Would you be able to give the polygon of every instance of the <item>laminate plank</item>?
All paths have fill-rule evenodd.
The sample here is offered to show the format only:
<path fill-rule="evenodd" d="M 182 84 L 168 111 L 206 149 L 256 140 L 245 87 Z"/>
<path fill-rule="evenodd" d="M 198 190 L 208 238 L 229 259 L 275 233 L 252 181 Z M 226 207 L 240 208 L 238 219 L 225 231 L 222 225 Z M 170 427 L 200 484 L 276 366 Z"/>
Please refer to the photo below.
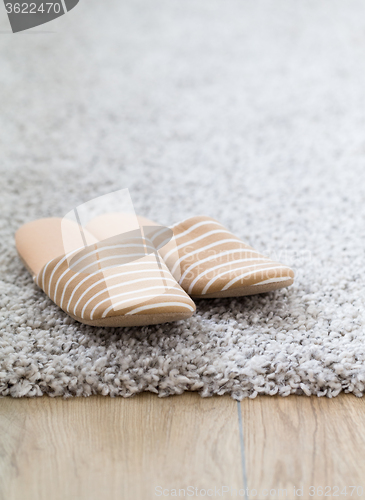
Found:
<path fill-rule="evenodd" d="M 98 397 L 63 399 L 59 398 L 19 399 L 4 398 L 0 400 L 0 498 L 6 500 L 101 500 L 146 500 L 158 497 L 159 492 L 173 496 L 172 489 L 186 489 L 190 486 L 198 489 L 220 487 L 226 485 L 238 489 L 242 487 L 238 423 L 236 403 L 228 397 L 219 397 L 204 399 L 192 392 L 181 395 L 162 399 L 150 394 L 143 394 L 130 399 Z M 230 498 L 228 493 L 221 498 Z"/>
<path fill-rule="evenodd" d="M 253 400 L 243 400 L 241 404 L 248 487 L 252 499 L 256 489 L 258 498 L 281 499 L 298 499 L 303 491 L 303 499 L 324 499 L 327 492 L 327 498 L 365 498 L 365 399 L 357 398 L 351 395 L 342 395 L 333 399 L 300 396 L 280 397 L 260 397 Z M 349 486 L 358 486 L 364 490 L 360 497 L 361 489 L 353 491 L 351 496 Z"/>

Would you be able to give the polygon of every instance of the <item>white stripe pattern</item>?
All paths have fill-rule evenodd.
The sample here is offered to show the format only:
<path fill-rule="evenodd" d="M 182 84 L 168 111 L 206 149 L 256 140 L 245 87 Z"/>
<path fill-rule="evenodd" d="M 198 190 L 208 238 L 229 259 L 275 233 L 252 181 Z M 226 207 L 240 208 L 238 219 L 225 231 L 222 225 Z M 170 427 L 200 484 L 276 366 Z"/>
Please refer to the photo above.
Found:
<path fill-rule="evenodd" d="M 148 268 L 150 269 L 140 269 L 136 271 L 124 271 L 126 272 L 116 274 L 111 277 L 114 279 L 119 278 L 126 275 L 135 274 L 145 274 L 146 272 L 150 273 L 158 273 L 158 275 L 161 275 L 161 271 L 158 269 Z M 73 314 L 76 314 L 77 307 L 83 298 L 87 293 L 91 291 L 91 289 L 97 286 L 105 281 L 105 276 L 103 278 L 97 281 L 92 283 L 85 291 L 80 294 L 78 299 L 74 307 Z M 99 270 L 81 281 L 73 290 L 68 303 L 68 309 L 75 294 L 81 285 L 91 278 L 89 277 L 101 272 Z"/>
<path fill-rule="evenodd" d="M 48 262 L 37 275 L 36 282 L 54 301 L 67 312 L 81 321 L 91 321 L 108 318 L 112 316 L 125 316 L 129 312 L 142 315 L 149 314 L 172 317 L 181 315 L 190 316 L 195 309 L 195 305 L 174 279 L 163 260 L 159 265 L 154 254 L 142 254 L 142 258 L 126 264 L 106 267 L 87 274 L 77 272 L 69 267 L 70 257 L 76 251 Z M 116 247 L 112 250 L 118 252 L 120 248 Z M 89 264 L 81 269 L 90 268 Z M 127 254 L 135 258 L 136 254 Z M 96 261 L 105 261 L 104 257 Z M 76 263 L 78 259 L 77 253 L 75 259 Z"/>
<path fill-rule="evenodd" d="M 227 274 L 237 273 L 237 271 L 241 271 L 246 268 L 250 266 L 250 272 L 244 275 L 248 275 L 252 274 L 252 269 L 261 266 L 265 265 L 263 262 L 259 264 L 248 266 L 242 266 L 236 269 L 230 269 L 226 271 L 219 273 L 214 277 L 207 283 L 202 291 L 203 295 L 207 293 L 209 289 L 217 280 L 221 278 Z M 271 265 L 275 266 L 275 262 Z M 261 259 L 263 260 L 268 261 L 265 259 Z M 261 269 L 257 270 L 260 271 Z M 254 260 L 256 259 L 251 259 Z M 225 289 L 224 287 L 223 290 Z"/>
<path fill-rule="evenodd" d="M 181 307 L 181 303 L 179 302 L 160 302 L 160 303 L 148 305 L 141 306 L 126 313 L 126 315 L 130 315 L 138 313 L 147 310 L 157 308 L 170 306 Z M 186 306 L 184 303 L 184 307 L 192 312 L 194 311 L 194 307 L 190 305 L 186 304 Z"/>
<path fill-rule="evenodd" d="M 223 230 L 216 230 L 205 233 L 204 234 L 199 236 L 192 240 L 189 240 L 189 246 L 214 234 L 221 234 L 219 233 L 231 234 L 229 231 L 225 230 L 221 229 Z M 177 251 L 187 246 L 186 243 L 183 243 L 178 246 L 164 255 L 164 259 L 167 260 L 172 253 L 177 250 Z"/>
<path fill-rule="evenodd" d="M 92 255 L 97 255 L 104 251 L 109 250 L 113 250 L 125 248 L 133 248 L 133 247 L 145 249 L 146 248 L 150 249 L 152 252 L 155 251 L 155 247 L 145 244 L 124 244 L 105 246 L 101 246 L 95 250 L 87 253 L 80 258 L 76 261 L 70 263 L 71 269 L 75 269 L 79 263 L 87 258 L 94 256 Z M 123 253 L 116 253 L 115 257 L 126 257 Z M 145 255 L 145 252 L 144 252 L 138 255 Z M 97 259 L 97 262 L 100 262 L 100 259 Z"/>
<path fill-rule="evenodd" d="M 173 226 L 172 227 L 173 232 L 174 230 L 175 240 L 176 240 L 186 236 L 186 235 L 200 227 L 211 224 L 217 225 L 223 227 L 217 221 L 213 220 L 204 220 L 200 222 L 193 225 L 188 229 L 183 232 L 179 233 L 179 228 L 181 225 L 186 223 L 186 221 L 184 221 L 180 223 L 178 223 Z"/>
<path fill-rule="evenodd" d="M 194 251 L 184 255 L 178 258 L 172 269 L 172 275 L 176 271 L 177 267 L 185 260 L 199 253 L 205 252 L 210 249 L 214 247 L 220 246 L 229 243 L 235 243 L 240 244 L 240 242 L 236 239 L 226 239 L 224 240 L 220 240 L 205 246 L 206 247 L 196 249 Z"/>
<path fill-rule="evenodd" d="M 118 307 L 123 304 L 129 302 L 134 299 L 126 299 L 128 300 L 118 302 L 112 306 L 109 306 L 105 311 L 102 316 L 103 318 L 107 316 L 108 312 L 110 311 L 112 307 Z M 167 303 L 162 301 L 155 304 L 154 304 L 150 306 L 142 306 L 138 309 L 143 310 L 147 308 L 158 307 L 162 307 Z M 181 293 L 169 294 L 164 293 L 163 298 L 177 297 L 181 298 Z M 182 306 L 186 308 L 191 311 L 193 311 L 193 310 L 192 306 L 188 304 L 183 303 L 185 304 L 180 303 L 180 307 Z M 152 299 L 150 298 L 154 296 L 152 295 L 148 295 L 140 297 L 140 299 Z M 133 313 L 133 311 L 131 311 L 126 314 L 130 314 Z M 134 310 L 134 314 L 136 312 L 138 312 Z M 176 302 L 175 305 L 177 304 Z"/>
<path fill-rule="evenodd" d="M 91 298 L 85 302 L 81 312 L 81 318 L 84 319 L 85 311 L 88 305 L 98 297 L 103 294 L 105 294 L 105 289 L 104 289 L 94 294 L 93 294 Z M 110 292 L 113 290 L 122 288 L 120 283 L 119 283 L 113 286 L 107 285 L 107 289 L 109 296 L 107 300 L 112 300 L 113 302 L 115 298 L 120 296 L 122 294 L 116 294 Z M 157 277 L 145 277 L 140 279 L 123 282 L 123 287 L 137 283 L 149 281 L 158 281 Z M 165 280 L 176 285 L 176 281 L 172 278 L 165 278 Z M 166 286 L 161 286 L 161 288 L 166 290 Z M 129 291 L 123 293 L 133 293 L 130 289 Z M 146 287 L 143 287 L 144 292 L 145 291 Z M 140 289 L 138 289 L 138 293 L 140 294 Z M 101 304 L 99 302 L 97 305 Z"/>
<path fill-rule="evenodd" d="M 273 283 L 278 283 L 286 281 L 290 280 L 289 279 L 288 277 L 279 277 L 277 278 L 272 278 L 265 280 L 259 282 L 254 284 L 253 286 L 270 284 Z"/>
<path fill-rule="evenodd" d="M 246 277 L 253 274 L 252 271 L 250 271 L 245 273 L 244 273 L 234 278 L 225 285 L 222 290 L 226 290 L 228 289 L 234 284 L 238 281 L 241 280 Z M 272 265 L 271 267 L 267 267 L 263 269 L 258 270 L 261 272 L 262 272 L 270 270 L 274 270 Z M 284 266 L 280 266 L 282 267 L 277 267 L 274 269 L 276 271 L 279 269 L 288 269 Z"/>
<path fill-rule="evenodd" d="M 216 255 L 213 255 L 200 260 L 198 259 L 190 266 L 188 268 L 184 269 L 184 272 L 179 281 L 180 285 L 184 280 L 187 276 L 190 271 L 197 267 L 207 263 L 213 260 L 219 260 L 220 258 L 229 256 L 234 254 L 241 253 L 249 251 L 254 254 L 261 255 L 256 252 L 252 252 L 251 250 L 242 250 L 242 248 L 221 252 Z M 216 269 L 220 267 L 224 264 L 222 264 L 215 267 Z M 208 272 L 210 269 L 208 265 L 208 267 Z M 229 260 L 228 262 L 225 263 L 229 263 Z"/>
<path fill-rule="evenodd" d="M 207 269 L 198 275 L 191 283 L 188 290 L 188 293 L 191 294 L 195 284 L 204 276 L 208 275 L 207 274 L 220 269 L 222 268 L 222 264 L 218 264 L 217 266 L 211 267 Z M 235 263 L 249 262 L 261 260 L 268 260 L 265 258 L 245 258 L 247 259 L 242 259 L 234 260 L 226 264 L 227 266 L 227 264 L 231 266 L 237 264 Z"/>
<path fill-rule="evenodd" d="M 265 291 L 277 288 L 290 285 L 293 281 L 294 273 L 290 268 L 274 261 L 257 252 L 251 247 L 240 240 L 215 220 L 204 216 L 193 217 L 173 226 L 175 239 L 180 244 L 163 256 L 173 276 L 178 269 L 181 277 L 179 282 L 183 289 L 195 297 L 210 296 L 232 296 L 253 293 L 259 293 L 256 284 L 266 284 Z"/>

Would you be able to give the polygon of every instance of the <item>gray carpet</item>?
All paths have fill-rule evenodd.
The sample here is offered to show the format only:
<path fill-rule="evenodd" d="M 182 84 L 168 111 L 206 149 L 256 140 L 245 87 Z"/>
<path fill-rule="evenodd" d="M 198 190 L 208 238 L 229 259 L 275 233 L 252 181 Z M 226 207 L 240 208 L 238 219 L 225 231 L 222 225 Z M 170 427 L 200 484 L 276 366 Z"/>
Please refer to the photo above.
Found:
<path fill-rule="evenodd" d="M 35 31 L 55 31 L 47 34 L 6 34 L 8 22 L 0 8 L 0 77 L 1 99 L 0 128 L 1 237 L 0 278 L 0 394 L 15 396 L 87 396 L 93 394 L 129 396 L 142 391 L 151 391 L 163 396 L 198 390 L 202 396 L 229 394 L 236 399 L 264 394 L 336 396 L 342 391 L 363 395 L 365 380 L 365 139 L 365 4 L 360 1 L 241 1 L 115 0 L 82 0 L 71 13 Z M 162 326 L 119 329 L 90 328 L 71 320 L 38 289 L 16 255 L 13 232 L 23 223 L 44 216 L 62 216 L 82 202 L 117 189 L 129 187 L 137 212 L 167 225 L 192 215 L 205 214 L 216 218 L 257 249 L 295 268 L 296 283 L 289 289 L 259 296 L 198 302 L 197 313 L 190 320 Z"/>

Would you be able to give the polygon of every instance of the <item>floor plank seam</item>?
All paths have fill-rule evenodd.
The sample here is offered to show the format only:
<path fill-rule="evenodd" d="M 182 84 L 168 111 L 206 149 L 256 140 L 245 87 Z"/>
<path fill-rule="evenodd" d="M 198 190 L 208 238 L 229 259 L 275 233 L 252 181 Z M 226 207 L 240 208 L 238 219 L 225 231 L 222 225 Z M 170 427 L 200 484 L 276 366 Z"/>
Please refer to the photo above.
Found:
<path fill-rule="evenodd" d="M 246 498 L 248 498 L 249 497 L 248 492 L 248 484 L 247 480 L 246 461 L 245 454 L 244 437 L 243 433 L 242 414 L 240 401 L 237 401 L 238 421 L 239 428 L 240 444 L 241 458 L 242 476 L 244 489 L 246 490 Z"/>

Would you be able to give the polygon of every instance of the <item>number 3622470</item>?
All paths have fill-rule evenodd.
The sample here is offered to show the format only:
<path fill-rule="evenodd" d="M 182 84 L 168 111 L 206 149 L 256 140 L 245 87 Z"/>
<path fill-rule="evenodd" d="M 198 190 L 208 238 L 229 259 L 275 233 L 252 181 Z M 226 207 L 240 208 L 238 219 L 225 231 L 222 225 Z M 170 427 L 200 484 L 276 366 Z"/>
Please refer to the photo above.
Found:
<path fill-rule="evenodd" d="M 16 14 L 20 13 L 25 14 L 44 14 L 42 13 L 48 14 L 53 12 L 57 14 L 61 12 L 61 3 L 55 3 L 51 2 L 47 3 L 42 3 L 38 6 L 34 3 L 12 3 L 8 2 L 10 3 L 6 3 L 6 10 L 8 14 L 14 13 Z"/>

